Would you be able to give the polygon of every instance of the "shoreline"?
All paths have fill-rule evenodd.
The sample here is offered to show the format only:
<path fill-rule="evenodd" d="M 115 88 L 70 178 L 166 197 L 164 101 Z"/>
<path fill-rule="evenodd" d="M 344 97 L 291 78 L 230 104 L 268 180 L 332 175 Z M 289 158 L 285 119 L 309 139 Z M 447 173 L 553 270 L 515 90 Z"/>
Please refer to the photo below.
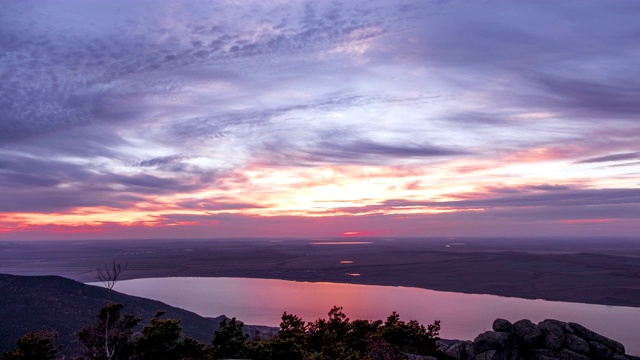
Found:
<path fill-rule="evenodd" d="M 160 276 L 162 277 L 139 278 L 130 278 L 118 280 L 124 282 L 134 280 L 172 279 L 227 279 L 250 280 L 270 280 L 292 282 L 304 284 L 331 285 L 368 286 L 423 290 L 432 291 L 440 293 L 484 296 L 500 298 L 533 301 L 539 301 L 570 304 L 583 305 L 611 306 L 625 308 L 636 309 L 640 308 L 640 306 L 618 305 L 580 302 L 575 301 L 557 300 L 551 300 L 540 298 L 525 298 L 514 296 L 506 296 L 487 293 L 476 293 L 445 290 L 440 290 L 428 288 L 412 286 L 396 285 L 385 285 L 373 283 L 334 282 L 330 281 L 291 280 L 278 278 L 242 277 L 227 276 L 221 277 L 197 276 Z M 101 287 L 102 285 L 98 282 L 88 282 L 83 284 Z M 117 284 L 114 290 L 117 291 Z"/>
<path fill-rule="evenodd" d="M 640 244 L 626 240 L 578 241 L 550 240 L 533 243 L 511 240 L 473 239 L 430 239 L 426 240 L 406 239 L 385 240 L 367 239 L 354 244 L 320 246 L 311 244 L 312 240 L 232 240 L 129 241 L 93 242 L 0 243 L 0 272 L 21 275 L 58 275 L 84 282 L 96 282 L 96 268 L 114 261 L 127 265 L 120 280 L 157 277 L 233 277 L 275 279 L 300 281 L 412 287 L 439 291 L 606 305 L 640 307 Z M 361 276 L 348 276 L 355 273 Z"/>
<path fill-rule="evenodd" d="M 473 339 L 496 319 L 501 318 L 514 322 L 525 318 L 536 323 L 552 318 L 581 324 L 610 338 L 619 340 L 635 349 L 638 345 L 637 338 L 632 335 L 639 332 L 640 308 L 509 298 L 483 294 L 466 294 L 434 291 L 417 288 L 304 282 L 266 279 L 230 278 L 175 277 L 122 281 L 114 290 L 130 295 L 150 298 L 209 317 L 223 314 L 236 317 L 249 324 L 277 326 L 280 322 L 283 311 L 309 321 L 325 317 L 332 306 L 340 306 L 349 318 L 371 320 L 384 319 L 394 310 L 405 320 L 416 320 L 426 325 L 436 320 L 442 321 L 443 326 L 441 335 L 447 339 Z"/>

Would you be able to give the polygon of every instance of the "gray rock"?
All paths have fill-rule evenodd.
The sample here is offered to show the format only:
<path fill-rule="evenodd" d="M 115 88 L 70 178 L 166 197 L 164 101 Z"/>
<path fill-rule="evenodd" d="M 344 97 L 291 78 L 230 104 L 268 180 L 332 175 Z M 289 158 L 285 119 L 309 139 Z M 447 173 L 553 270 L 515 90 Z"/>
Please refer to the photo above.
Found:
<path fill-rule="evenodd" d="M 524 360 L 556 360 L 556 359 L 552 351 L 547 349 L 533 349 L 528 352 L 526 356 L 523 357 Z"/>
<path fill-rule="evenodd" d="M 513 327 L 512 323 L 505 319 L 498 318 L 493 322 L 492 329 L 495 331 L 500 332 L 504 332 L 509 333 L 513 332 Z"/>
<path fill-rule="evenodd" d="M 430 356 L 424 356 L 415 354 L 411 354 L 405 353 L 403 357 L 404 359 L 405 360 L 437 360 L 437 358 Z"/>
<path fill-rule="evenodd" d="M 532 347 L 536 345 L 541 341 L 542 337 L 542 333 L 530 320 L 524 319 L 514 323 L 513 325 L 516 336 L 522 340 L 527 346 Z"/>
<path fill-rule="evenodd" d="M 469 341 L 465 341 L 463 342 L 459 342 L 453 345 L 443 352 L 450 356 L 460 360 L 471 360 L 475 358 L 475 352 L 473 342 Z"/>
<path fill-rule="evenodd" d="M 464 351 L 466 355 L 467 359 L 469 359 L 470 360 L 475 358 L 476 354 L 474 344 L 472 341 L 465 341 L 464 344 Z"/>
<path fill-rule="evenodd" d="M 540 325 L 547 326 L 551 325 L 554 327 L 560 328 L 564 331 L 569 331 L 571 330 L 567 323 L 559 320 L 551 319 L 545 319 L 537 324 L 538 328 Z"/>
<path fill-rule="evenodd" d="M 590 360 L 589 357 L 582 355 L 567 349 L 561 349 L 556 352 L 556 358 L 559 360 Z"/>
<path fill-rule="evenodd" d="M 625 355 L 616 353 L 612 358 L 614 360 L 629 360 L 627 356 Z"/>
<path fill-rule="evenodd" d="M 437 340 L 436 341 L 436 346 L 438 350 L 443 351 L 452 346 L 463 341 L 459 340 L 439 339 Z"/>
<path fill-rule="evenodd" d="M 477 336 L 474 340 L 474 348 L 476 354 L 480 354 L 485 352 L 489 350 L 503 350 L 508 348 L 511 344 L 511 335 L 506 333 L 501 332 L 487 331 Z"/>
<path fill-rule="evenodd" d="M 565 334 L 565 341 L 564 345 L 566 348 L 575 352 L 587 355 L 589 354 L 590 350 L 588 343 L 583 339 L 575 335 L 571 334 Z"/>
<path fill-rule="evenodd" d="M 639 356 L 627 355 L 626 354 L 627 359 L 630 360 L 640 360 L 640 357 Z"/>
<path fill-rule="evenodd" d="M 436 340 L 436 347 L 438 351 L 445 351 L 448 347 L 453 346 L 449 344 L 444 342 L 441 340 Z"/>
<path fill-rule="evenodd" d="M 507 355 L 507 360 L 517 360 L 521 358 L 520 347 L 519 343 L 514 341 Z"/>
<path fill-rule="evenodd" d="M 612 359 L 614 354 L 614 351 L 613 351 L 608 347 L 596 341 L 588 341 L 591 352 L 591 357 L 595 357 L 597 359 Z"/>
<path fill-rule="evenodd" d="M 475 360 L 507 360 L 504 351 L 492 350 L 488 350 L 488 351 L 480 353 L 476 355 Z"/>
<path fill-rule="evenodd" d="M 575 334 L 584 339 L 588 341 L 594 341 L 606 346 L 612 350 L 617 353 L 624 354 L 625 352 L 624 346 L 620 343 L 592 331 L 593 330 L 588 329 L 581 325 L 576 323 L 570 322 L 569 325 L 574 330 Z"/>
<path fill-rule="evenodd" d="M 465 351 L 464 344 L 462 343 L 458 343 L 451 346 L 445 350 L 443 352 L 447 355 L 460 360 L 466 360 L 467 358 Z"/>
<path fill-rule="evenodd" d="M 547 319 L 539 323 L 537 326 L 541 331 L 543 333 L 545 346 L 550 349 L 556 350 L 561 348 L 565 341 L 565 335 L 563 330 L 566 326 L 566 323 L 556 320 Z"/>

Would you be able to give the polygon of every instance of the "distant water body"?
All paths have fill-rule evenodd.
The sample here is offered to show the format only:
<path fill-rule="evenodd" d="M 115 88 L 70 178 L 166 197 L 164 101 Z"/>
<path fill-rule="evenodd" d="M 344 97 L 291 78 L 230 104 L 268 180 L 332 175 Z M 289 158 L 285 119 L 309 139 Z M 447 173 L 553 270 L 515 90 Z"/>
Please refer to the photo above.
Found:
<path fill-rule="evenodd" d="M 306 321 L 312 321 L 325 316 L 333 305 L 342 306 L 349 319 L 385 319 L 393 311 L 397 311 L 404 320 L 416 319 L 425 325 L 439 319 L 442 323 L 441 337 L 451 339 L 472 339 L 480 333 L 491 329 L 492 322 L 497 318 L 504 318 L 513 322 L 525 318 L 536 322 L 550 318 L 578 323 L 624 344 L 628 353 L 640 355 L 640 308 L 560 302 L 436 291 L 417 288 L 331 283 L 315 283 L 265 279 L 231 278 L 150 278 L 121 281 L 117 283 L 115 289 L 126 294 L 158 300 L 196 313 L 202 316 L 213 317 L 223 314 L 230 317 L 236 317 L 249 324 L 278 326 L 283 312 L 291 313 L 301 317 Z"/>

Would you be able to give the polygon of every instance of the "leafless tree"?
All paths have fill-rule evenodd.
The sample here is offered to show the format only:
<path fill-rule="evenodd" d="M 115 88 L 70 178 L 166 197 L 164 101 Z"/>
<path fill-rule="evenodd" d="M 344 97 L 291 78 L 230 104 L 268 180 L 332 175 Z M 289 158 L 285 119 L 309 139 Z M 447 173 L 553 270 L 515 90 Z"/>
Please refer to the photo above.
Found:
<path fill-rule="evenodd" d="M 111 294 L 114 287 L 121 273 L 127 266 L 127 264 L 123 265 L 114 260 L 110 265 L 106 265 L 102 268 L 97 269 L 98 278 L 108 290 L 109 302 L 111 299 Z"/>
<path fill-rule="evenodd" d="M 109 341 L 110 337 L 109 316 L 109 310 L 111 303 L 111 297 L 113 289 L 122 272 L 127 266 L 127 264 L 123 265 L 114 261 L 110 264 L 97 269 L 98 278 L 103 284 L 108 291 L 108 302 L 106 308 L 105 326 L 104 349 L 106 358 L 110 360 L 114 357 L 116 350 L 115 346 L 110 346 Z"/>

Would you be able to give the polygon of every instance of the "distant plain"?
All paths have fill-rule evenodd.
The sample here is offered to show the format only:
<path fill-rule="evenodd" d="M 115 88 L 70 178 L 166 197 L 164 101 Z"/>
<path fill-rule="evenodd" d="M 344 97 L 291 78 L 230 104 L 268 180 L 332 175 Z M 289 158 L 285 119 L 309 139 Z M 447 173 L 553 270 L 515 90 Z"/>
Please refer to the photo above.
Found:
<path fill-rule="evenodd" d="M 206 240 L 121 240 L 99 241 L 0 241 L 0 273 L 23 275 L 58 275 L 84 282 L 96 282 L 97 268 L 114 261 L 127 265 L 121 279 L 164 277 L 230 277 L 265 278 L 317 282 L 333 282 L 417 287 L 435 290 L 610 305 L 640 306 L 640 244 L 632 239 L 508 239 L 406 238 L 402 239 L 359 238 L 355 239 L 228 239 Z"/>

